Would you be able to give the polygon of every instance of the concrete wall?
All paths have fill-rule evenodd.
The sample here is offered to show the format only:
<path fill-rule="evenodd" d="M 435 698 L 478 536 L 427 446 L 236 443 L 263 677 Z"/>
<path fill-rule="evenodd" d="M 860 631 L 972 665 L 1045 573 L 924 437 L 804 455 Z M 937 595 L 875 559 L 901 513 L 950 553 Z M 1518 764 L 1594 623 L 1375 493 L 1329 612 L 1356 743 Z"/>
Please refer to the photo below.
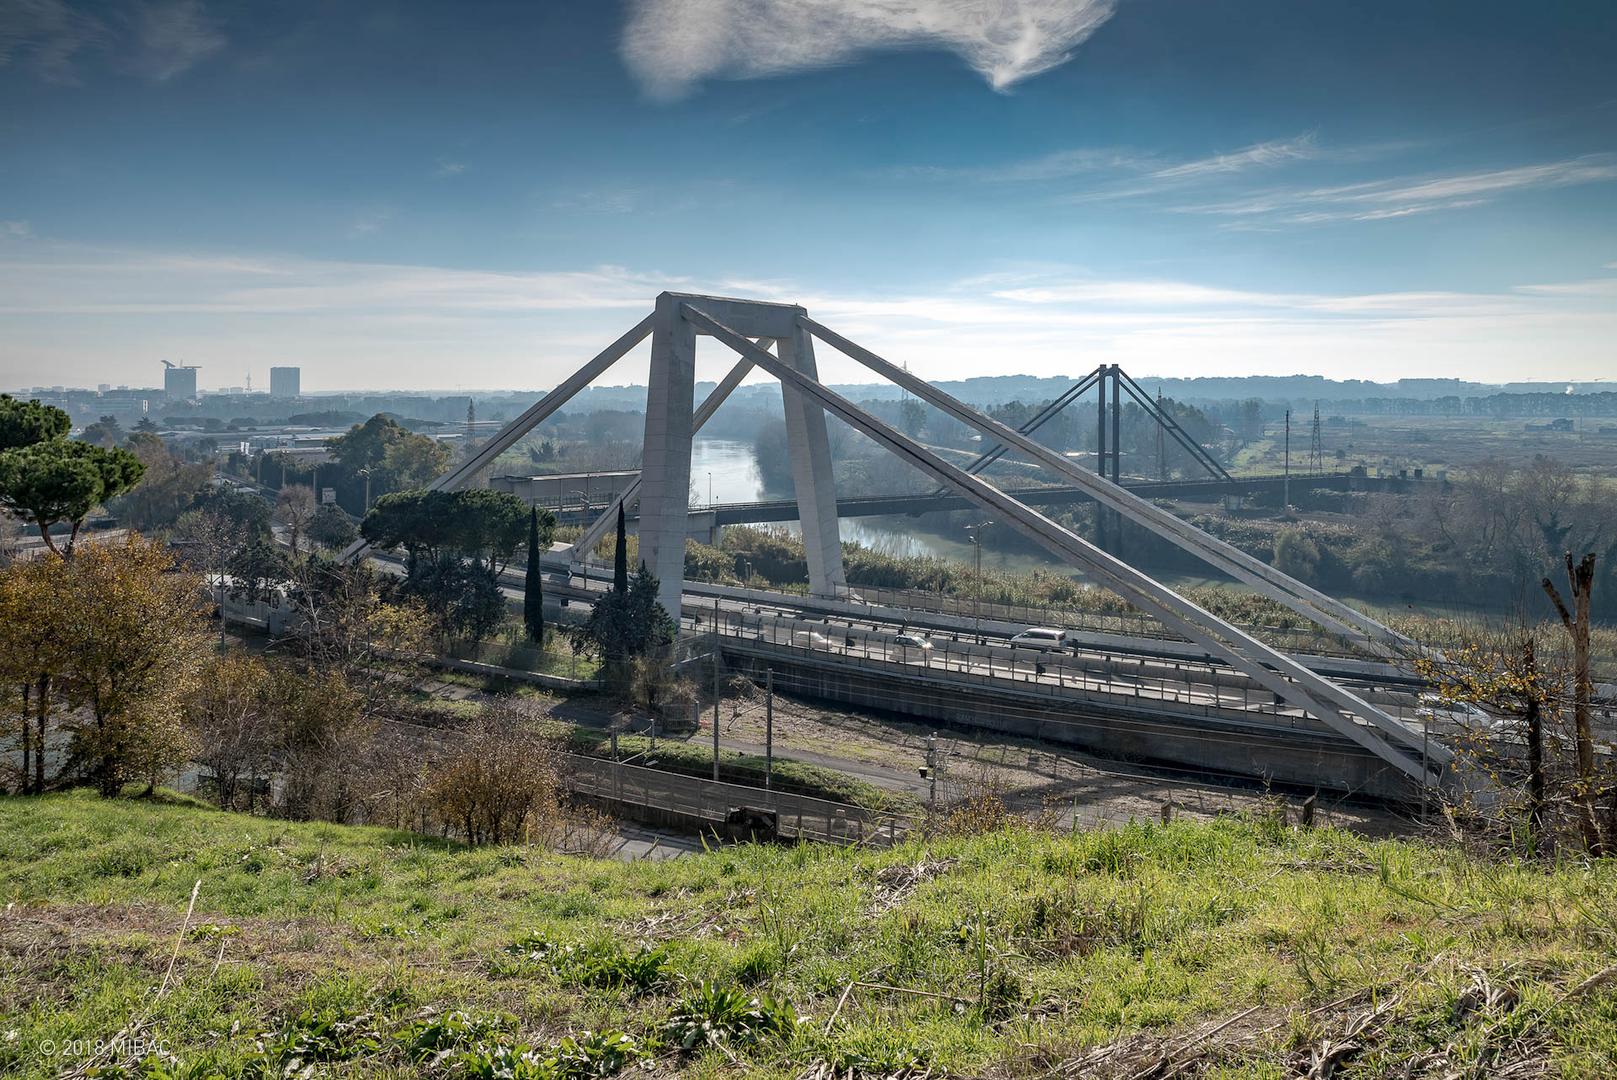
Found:
<path fill-rule="evenodd" d="M 527 476 L 513 475 L 491 476 L 487 485 L 492 489 L 513 494 L 527 502 L 543 506 L 578 505 L 588 499 L 590 506 L 599 508 L 609 503 L 625 490 L 640 474 L 634 470 Z"/>
<path fill-rule="evenodd" d="M 781 649 L 768 656 L 734 649 L 725 642 L 726 661 L 760 676 L 767 666 L 774 669 L 777 688 L 788 687 L 791 693 L 940 722 L 956 728 L 983 730 L 1078 748 L 1115 760 L 1158 764 L 1235 776 L 1297 789 L 1333 791 L 1372 799 L 1405 802 L 1416 796 L 1406 777 L 1375 756 L 1327 730 L 1266 731 L 1259 725 L 1155 716 L 1148 710 L 1094 703 L 1077 706 L 1032 693 L 1020 698 L 1012 688 L 989 690 L 865 670 Z"/>

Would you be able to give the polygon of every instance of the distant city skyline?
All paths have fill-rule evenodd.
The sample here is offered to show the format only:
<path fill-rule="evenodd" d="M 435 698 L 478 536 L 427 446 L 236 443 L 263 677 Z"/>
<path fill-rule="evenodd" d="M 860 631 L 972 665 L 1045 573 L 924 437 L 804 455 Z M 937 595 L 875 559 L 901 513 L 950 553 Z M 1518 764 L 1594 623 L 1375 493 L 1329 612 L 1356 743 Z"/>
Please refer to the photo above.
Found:
<path fill-rule="evenodd" d="M 401 6 L 370 2 L 235 7 L 195 0 L 41 0 L 0 15 L 0 385 L 161 385 L 161 360 L 199 366 L 203 392 L 300 366 L 303 393 L 391 388 L 452 393 L 550 387 L 637 320 L 663 288 L 788 300 L 931 380 L 1004 372 L 1074 376 L 1107 361 L 1147 376 L 1322 374 L 1337 378 L 1453 377 L 1488 382 L 1617 379 L 1617 5 L 1444 0 L 1377 10 L 1276 0 L 920 0 L 908 5 L 856 0 L 642 0 L 621 4 Z M 874 378 L 826 348 L 819 359 L 828 382 Z M 714 379 L 730 360 L 711 343 L 699 355 L 699 377 Z M 638 355 L 606 374 L 603 385 L 644 381 Z"/>

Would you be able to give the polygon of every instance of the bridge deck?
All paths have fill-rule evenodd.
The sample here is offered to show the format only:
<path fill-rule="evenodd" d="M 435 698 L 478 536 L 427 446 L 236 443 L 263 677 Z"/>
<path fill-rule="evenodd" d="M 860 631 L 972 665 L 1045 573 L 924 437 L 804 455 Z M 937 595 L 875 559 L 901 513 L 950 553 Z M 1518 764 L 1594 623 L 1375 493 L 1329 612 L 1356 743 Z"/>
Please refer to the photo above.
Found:
<path fill-rule="evenodd" d="M 1280 494 L 1288 479 L 1280 475 L 1237 477 L 1234 481 L 1210 480 L 1125 481 L 1121 486 L 1144 498 L 1218 498 L 1228 494 Z M 889 516 L 969 509 L 973 504 L 962 495 L 927 493 L 843 497 L 837 500 L 838 517 Z M 717 525 L 771 523 L 797 520 L 799 512 L 795 498 L 692 507 L 692 513 L 713 514 Z M 1004 489 L 1022 502 L 1034 506 L 1063 505 L 1088 501 L 1092 497 L 1080 488 L 1063 485 L 1034 488 Z M 1288 482 L 1299 489 L 1318 488 L 1347 491 L 1352 478 L 1346 471 L 1304 476 L 1295 473 Z M 557 499 L 545 503 L 557 512 L 559 520 L 568 523 L 591 520 L 602 508 L 569 504 Z"/>

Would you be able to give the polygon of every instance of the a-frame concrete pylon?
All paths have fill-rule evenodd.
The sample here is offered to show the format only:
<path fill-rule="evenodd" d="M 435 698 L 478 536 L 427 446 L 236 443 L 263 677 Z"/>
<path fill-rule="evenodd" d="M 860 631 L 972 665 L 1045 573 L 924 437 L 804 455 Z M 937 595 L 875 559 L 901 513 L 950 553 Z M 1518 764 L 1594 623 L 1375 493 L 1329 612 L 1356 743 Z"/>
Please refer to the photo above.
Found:
<path fill-rule="evenodd" d="M 671 614 L 680 611 L 688 514 L 691 434 L 754 365 L 783 383 L 794 475 L 806 541 L 815 536 L 809 559 L 815 590 L 831 591 L 841 579 L 840 547 L 824 415 L 828 411 L 1042 544 L 1070 565 L 1082 567 L 1126 599 L 1377 756 L 1389 766 L 1421 783 L 1429 783 L 1428 766 L 1441 770 L 1453 755 L 1440 745 L 1426 746 L 1418 734 L 1374 705 L 1211 613 L 999 489 L 944 460 L 823 386 L 814 369 L 811 334 L 1000 443 L 1085 486 L 1098 501 L 1311 618 L 1316 624 L 1388 651 L 1412 644 L 1380 623 L 1238 551 L 1127 492 L 1078 468 L 1025 435 L 1002 425 L 808 318 L 802 307 L 665 292 L 649 316 L 490 441 L 479 453 L 433 484 L 434 488 L 457 487 L 649 334 L 653 338 L 640 492 L 642 558 L 660 578 L 660 599 Z M 743 358 L 699 411 L 692 408 L 696 340 L 704 335 L 716 338 Z M 779 356 L 762 346 L 773 342 Z"/>
<path fill-rule="evenodd" d="M 691 441 L 699 420 L 705 420 L 748 371 L 735 367 L 699 410 L 693 409 L 695 355 L 698 336 L 707 332 L 684 315 L 686 301 L 699 301 L 704 310 L 723 312 L 727 325 L 751 340 L 748 344 L 760 350 L 773 341 L 783 363 L 817 382 L 811 339 L 800 321 L 806 312 L 798 306 L 664 292 L 659 296 L 652 320 L 652 343 L 641 475 L 638 481 L 640 558 L 659 579 L 661 601 L 670 614 L 680 612 L 689 508 Z M 783 385 L 788 442 L 812 592 L 831 596 L 845 584 L 835 494 L 824 410 L 791 386 Z M 593 526 L 580 541 L 583 546 L 600 533 Z"/>

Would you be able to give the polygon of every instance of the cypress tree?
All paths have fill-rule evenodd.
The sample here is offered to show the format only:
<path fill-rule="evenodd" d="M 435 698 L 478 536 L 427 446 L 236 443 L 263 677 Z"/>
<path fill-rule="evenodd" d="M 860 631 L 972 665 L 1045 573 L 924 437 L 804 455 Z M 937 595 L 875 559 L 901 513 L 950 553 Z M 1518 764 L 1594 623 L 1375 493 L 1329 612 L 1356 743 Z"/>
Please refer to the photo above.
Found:
<path fill-rule="evenodd" d="M 539 533 L 537 508 L 532 508 L 530 514 L 528 545 L 528 558 L 526 571 L 523 615 L 526 632 L 530 641 L 543 645 L 544 627 L 542 607 L 542 580 L 540 568 Z"/>
<path fill-rule="evenodd" d="M 613 589 L 620 597 L 628 593 L 628 578 L 625 515 L 623 506 L 620 502 L 617 513 L 617 527 L 614 560 L 614 582 Z"/>

